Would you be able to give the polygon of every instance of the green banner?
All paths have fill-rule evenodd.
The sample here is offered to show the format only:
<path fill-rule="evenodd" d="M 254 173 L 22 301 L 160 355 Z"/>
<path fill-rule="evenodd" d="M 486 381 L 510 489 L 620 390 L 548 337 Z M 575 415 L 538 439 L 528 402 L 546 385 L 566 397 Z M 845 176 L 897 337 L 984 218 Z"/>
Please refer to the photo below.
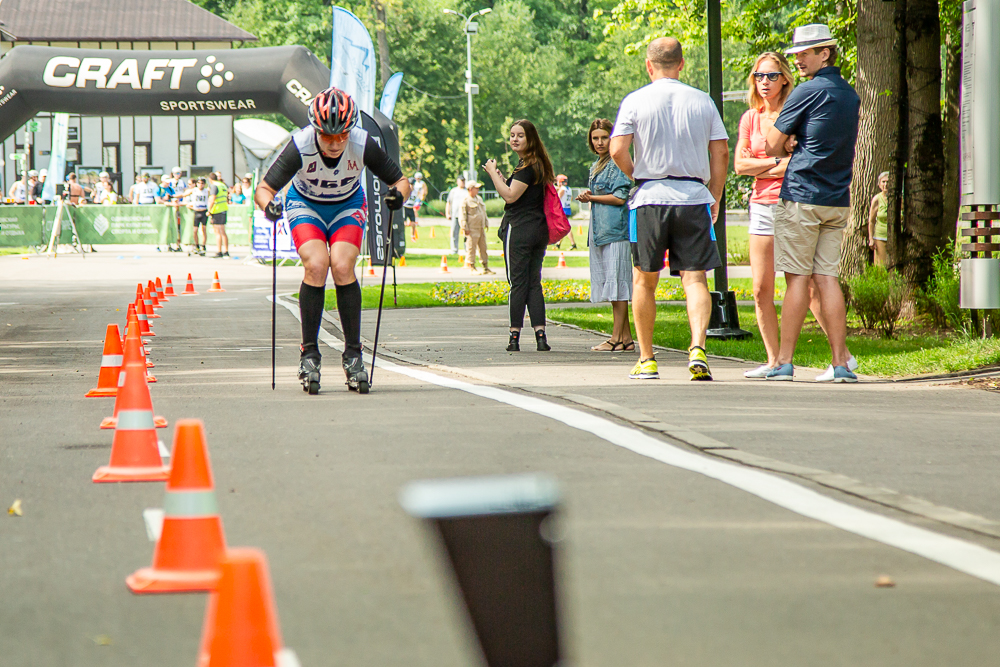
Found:
<path fill-rule="evenodd" d="M 180 219 L 181 237 L 184 244 L 192 244 L 192 211 L 184 207 L 178 209 L 161 205 L 82 205 L 65 207 L 61 228 L 59 243 L 69 244 L 72 239 L 72 227 L 69 216 L 75 224 L 81 243 L 89 245 L 112 244 L 136 244 L 163 245 L 177 242 L 177 215 Z M 1 205 L 0 210 L 0 247 L 12 247 L 48 244 L 58 207 L 54 205 L 47 206 Z M 231 246 L 250 246 L 251 205 L 234 206 L 230 205 L 227 217 L 226 232 Z M 214 226 L 209 223 L 207 246 L 213 246 L 217 242 Z"/>
<path fill-rule="evenodd" d="M 43 244 L 43 219 L 44 211 L 42 207 L 30 206 L 2 205 L 0 209 L 0 247 L 14 247 L 38 245 Z"/>

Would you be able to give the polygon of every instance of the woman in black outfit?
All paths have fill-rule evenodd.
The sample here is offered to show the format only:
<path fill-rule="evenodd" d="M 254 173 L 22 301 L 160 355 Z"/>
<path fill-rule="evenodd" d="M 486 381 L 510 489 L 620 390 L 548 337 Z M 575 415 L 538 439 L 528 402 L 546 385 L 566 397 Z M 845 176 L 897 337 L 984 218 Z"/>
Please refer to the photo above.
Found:
<path fill-rule="evenodd" d="M 509 144 L 520 159 L 512 175 L 505 179 L 496 166 L 496 160 L 490 158 L 484 166 L 499 194 L 506 203 L 504 216 L 497 235 L 504 245 L 505 261 L 509 285 L 510 335 L 507 351 L 519 351 L 519 340 L 526 306 L 535 335 L 537 351 L 550 351 L 545 334 L 545 307 L 541 281 L 542 264 L 548 242 L 548 228 L 543 206 L 545 186 L 554 182 L 554 171 L 548 155 L 533 124 L 527 120 L 518 120 L 511 126 Z"/>

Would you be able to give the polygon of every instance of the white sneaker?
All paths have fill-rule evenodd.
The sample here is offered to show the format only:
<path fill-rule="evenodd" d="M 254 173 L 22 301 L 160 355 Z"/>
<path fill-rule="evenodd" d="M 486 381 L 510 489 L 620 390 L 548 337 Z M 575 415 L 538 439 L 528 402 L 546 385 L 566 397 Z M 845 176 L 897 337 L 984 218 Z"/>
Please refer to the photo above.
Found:
<path fill-rule="evenodd" d="M 763 364 L 755 369 L 744 371 L 744 377 L 748 379 L 764 379 L 772 367 L 771 367 L 766 364 Z"/>
<path fill-rule="evenodd" d="M 825 372 L 819 375 L 815 379 L 816 382 L 833 382 L 835 373 L 832 365 L 829 365 Z M 847 368 L 853 372 L 858 368 L 858 362 L 852 354 L 848 359 Z"/>

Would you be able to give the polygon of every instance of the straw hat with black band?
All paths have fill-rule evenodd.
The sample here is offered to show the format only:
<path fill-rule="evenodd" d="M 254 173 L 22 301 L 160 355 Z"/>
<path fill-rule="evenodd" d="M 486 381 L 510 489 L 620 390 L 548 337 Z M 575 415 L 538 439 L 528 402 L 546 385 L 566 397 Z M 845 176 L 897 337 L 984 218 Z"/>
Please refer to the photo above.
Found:
<path fill-rule="evenodd" d="M 832 35 L 828 26 L 824 24 L 809 24 L 795 29 L 793 37 L 793 46 L 785 50 L 786 54 L 790 55 L 798 53 L 809 49 L 827 47 L 837 47 L 837 41 Z"/>

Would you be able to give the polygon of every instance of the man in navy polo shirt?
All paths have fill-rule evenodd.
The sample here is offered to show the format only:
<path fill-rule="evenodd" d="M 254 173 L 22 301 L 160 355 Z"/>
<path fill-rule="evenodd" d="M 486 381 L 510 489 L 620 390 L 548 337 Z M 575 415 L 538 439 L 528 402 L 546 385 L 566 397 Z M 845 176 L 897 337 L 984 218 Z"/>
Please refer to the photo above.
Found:
<path fill-rule="evenodd" d="M 816 285 L 832 354 L 832 382 L 856 382 L 858 377 L 848 368 L 849 356 L 846 346 L 846 308 L 838 280 L 843 232 L 850 215 L 850 187 L 858 127 L 860 100 L 853 88 L 844 80 L 836 66 L 837 44 L 826 25 L 812 24 L 795 29 L 792 47 L 785 52 L 795 55 L 796 66 L 802 76 L 810 80 L 799 85 L 789 96 L 766 140 L 766 153 L 776 159 L 791 154 L 775 215 L 775 270 L 784 271 L 787 285 L 781 320 L 781 343 L 775 366 L 765 377 L 769 380 L 793 380 L 792 359 L 810 301 L 810 280 Z"/>

